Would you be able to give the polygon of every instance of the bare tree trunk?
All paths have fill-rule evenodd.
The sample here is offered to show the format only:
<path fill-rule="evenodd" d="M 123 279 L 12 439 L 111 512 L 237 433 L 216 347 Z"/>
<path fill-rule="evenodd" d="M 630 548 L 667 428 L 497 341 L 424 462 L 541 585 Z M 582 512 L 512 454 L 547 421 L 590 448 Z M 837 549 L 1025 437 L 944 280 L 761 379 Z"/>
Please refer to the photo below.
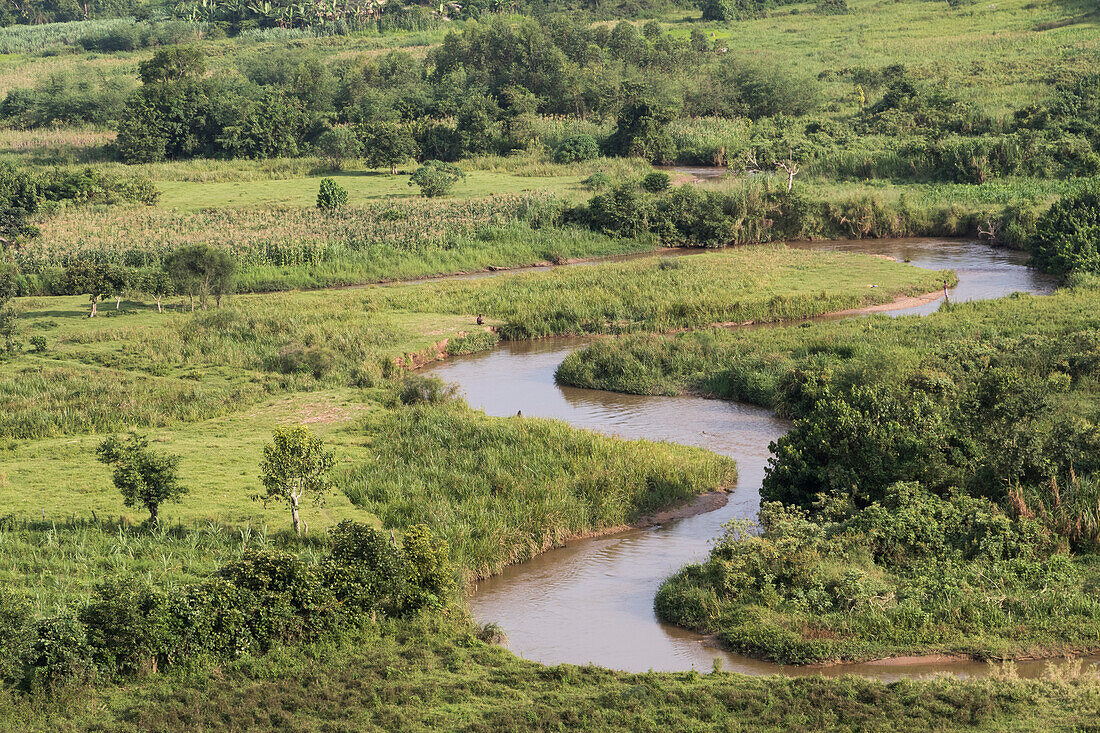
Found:
<path fill-rule="evenodd" d="M 294 530 L 297 535 L 301 536 L 301 524 L 299 514 L 298 496 L 292 493 L 290 498 L 291 502 L 292 516 Z"/>
<path fill-rule="evenodd" d="M 150 520 L 153 525 L 159 525 L 159 506 L 155 504 L 149 506 L 150 516 Z"/>
<path fill-rule="evenodd" d="M 160 297 L 156 297 L 155 300 L 157 306 L 158 312 L 158 313 L 162 313 L 163 312 L 162 308 L 161 299 Z"/>
<path fill-rule="evenodd" d="M 115 296 L 116 302 L 116 311 L 120 310 L 120 304 L 122 299 L 122 295 L 117 295 Z"/>
<path fill-rule="evenodd" d="M 190 309 L 192 313 L 194 312 L 195 308 L 195 302 L 194 295 L 193 293 L 189 293 L 190 303 Z"/>
<path fill-rule="evenodd" d="M 94 318 L 97 314 L 97 299 L 93 296 L 91 300 L 91 312 L 89 316 L 90 318 Z"/>

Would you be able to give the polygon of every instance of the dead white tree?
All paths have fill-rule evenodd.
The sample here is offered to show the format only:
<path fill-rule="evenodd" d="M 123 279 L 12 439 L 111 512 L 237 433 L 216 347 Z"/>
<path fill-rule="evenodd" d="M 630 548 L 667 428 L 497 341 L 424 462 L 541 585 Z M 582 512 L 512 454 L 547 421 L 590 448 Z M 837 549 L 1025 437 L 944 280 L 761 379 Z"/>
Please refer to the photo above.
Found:
<path fill-rule="evenodd" d="M 792 190 L 794 177 L 799 173 L 799 166 L 797 162 L 793 161 L 793 153 L 789 152 L 788 161 L 777 161 L 776 164 L 777 169 L 781 169 L 787 173 L 787 190 L 788 194 Z"/>

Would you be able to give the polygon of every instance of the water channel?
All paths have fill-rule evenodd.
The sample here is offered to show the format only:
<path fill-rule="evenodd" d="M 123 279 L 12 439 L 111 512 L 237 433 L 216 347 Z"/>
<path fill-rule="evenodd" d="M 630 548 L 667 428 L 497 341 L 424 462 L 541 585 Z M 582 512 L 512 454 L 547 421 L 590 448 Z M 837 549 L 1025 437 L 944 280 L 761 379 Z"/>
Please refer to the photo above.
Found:
<path fill-rule="evenodd" d="M 629 671 L 710 670 L 716 657 L 726 670 L 752 674 L 831 674 L 856 673 L 887 679 L 938 672 L 972 675 L 986 674 L 989 665 L 972 662 L 846 665 L 820 668 L 776 665 L 725 652 L 697 634 L 657 621 L 652 601 L 661 582 L 685 564 L 705 559 L 710 543 L 728 519 L 755 516 L 770 443 L 783 435 L 790 425 L 766 409 L 744 404 L 691 397 L 638 396 L 558 386 L 553 375 L 560 362 L 586 339 L 555 339 L 502 343 L 492 351 L 442 362 L 429 371 L 460 387 L 470 405 L 495 416 L 523 415 L 561 419 L 577 427 L 630 439 L 661 440 L 702 447 L 736 459 L 739 477 L 726 505 L 716 510 L 656 527 L 574 542 L 513 567 L 477 585 L 468 601 L 475 618 L 498 623 L 507 635 L 509 648 L 521 657 L 545 663 L 594 664 Z M 1026 254 L 997 249 L 975 242 L 914 239 L 800 244 L 794 246 L 884 255 L 927 268 L 956 270 L 960 283 L 948 296 L 957 301 L 991 298 L 1019 291 L 1046 295 L 1054 290 L 1054 281 L 1025 266 Z M 1039 675 L 1046 662 L 1020 662 L 1020 675 Z M 940 307 L 938 301 L 892 315 L 926 314 Z"/>

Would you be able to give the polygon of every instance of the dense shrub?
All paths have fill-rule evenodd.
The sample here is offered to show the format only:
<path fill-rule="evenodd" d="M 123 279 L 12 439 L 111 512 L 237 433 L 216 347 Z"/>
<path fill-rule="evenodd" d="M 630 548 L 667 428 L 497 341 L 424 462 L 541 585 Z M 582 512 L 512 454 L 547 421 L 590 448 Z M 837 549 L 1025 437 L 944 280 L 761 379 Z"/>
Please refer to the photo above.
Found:
<path fill-rule="evenodd" d="M 656 171 L 646 175 L 643 179 L 641 184 L 644 189 L 651 193 L 660 193 L 670 189 L 670 175 L 661 171 Z"/>
<path fill-rule="evenodd" d="M 1053 204 L 1048 211 L 1039 218 L 1032 240 L 1032 248 L 1035 264 L 1048 272 L 1063 275 L 1073 272 L 1100 273 L 1100 186 L 1094 185 L 1079 193 L 1062 199 Z"/>
<path fill-rule="evenodd" d="M 318 208 L 327 211 L 333 211 L 342 208 L 347 204 L 348 198 L 348 190 L 340 186 L 331 178 L 323 178 L 320 183 L 316 204 Z"/>
<path fill-rule="evenodd" d="M 427 162 L 415 171 L 409 181 L 407 185 L 419 187 L 423 196 L 430 198 L 442 197 L 448 195 L 456 184 L 465 178 L 465 172 L 455 164 L 434 160 Z"/>
<path fill-rule="evenodd" d="M 161 589 L 133 577 L 112 578 L 101 584 L 75 617 L 62 616 L 32 623 L 24 606 L 6 594 L 0 594 L 0 680 L 24 680 L 31 688 L 52 692 L 66 685 L 85 683 L 95 676 L 119 680 L 156 673 L 169 667 L 204 662 L 226 662 L 245 654 L 263 653 L 275 646 L 320 638 L 344 625 L 378 618 L 378 614 L 397 617 L 428 606 L 438 610 L 453 600 L 454 573 L 446 543 L 434 538 L 424 525 L 409 527 L 400 543 L 372 527 L 345 521 L 332 530 L 332 551 L 317 564 L 285 552 L 250 549 L 201 583 Z"/>
<path fill-rule="evenodd" d="M 599 145 L 595 138 L 590 135 L 576 135 L 563 140 L 554 151 L 554 161 L 558 163 L 570 163 L 595 159 L 600 155 Z"/>

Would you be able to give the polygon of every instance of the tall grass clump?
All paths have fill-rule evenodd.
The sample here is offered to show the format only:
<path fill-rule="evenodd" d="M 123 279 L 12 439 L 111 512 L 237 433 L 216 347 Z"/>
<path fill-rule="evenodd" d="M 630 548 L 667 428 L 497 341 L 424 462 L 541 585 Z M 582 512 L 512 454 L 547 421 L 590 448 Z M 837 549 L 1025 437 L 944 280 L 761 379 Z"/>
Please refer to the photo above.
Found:
<path fill-rule="evenodd" d="M 616 440 L 550 420 L 522 418 L 494 419 L 456 402 L 437 404 L 414 404 L 371 415 L 364 431 L 371 458 L 343 473 L 337 483 L 356 505 L 377 515 L 387 527 L 425 522 L 450 543 L 457 564 L 469 571 L 471 577 L 485 577 L 575 537 L 632 523 L 650 512 L 687 500 L 698 494 L 731 486 L 735 478 L 734 462 L 709 452 L 670 444 Z"/>

